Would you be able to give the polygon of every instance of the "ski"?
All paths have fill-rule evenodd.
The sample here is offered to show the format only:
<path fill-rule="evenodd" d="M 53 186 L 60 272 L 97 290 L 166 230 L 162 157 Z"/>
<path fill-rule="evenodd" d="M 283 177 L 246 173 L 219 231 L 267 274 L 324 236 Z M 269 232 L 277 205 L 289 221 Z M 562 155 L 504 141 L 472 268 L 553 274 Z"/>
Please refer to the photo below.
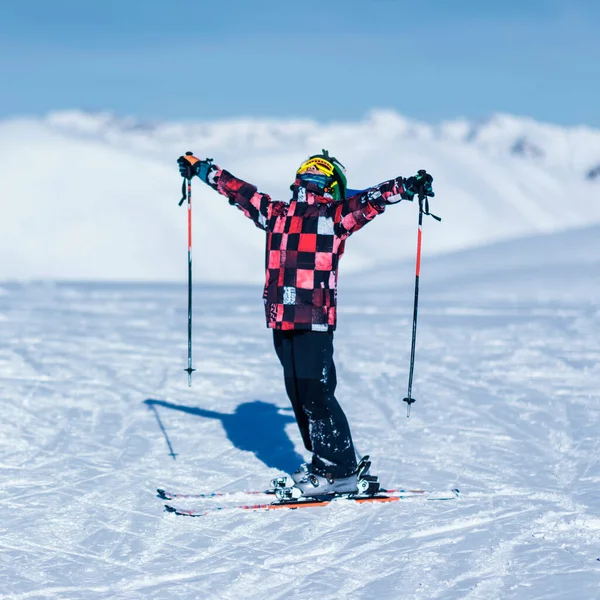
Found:
<path fill-rule="evenodd" d="M 447 492 L 430 493 L 419 490 L 415 493 L 395 491 L 383 491 L 375 495 L 367 496 L 340 494 L 319 498 L 310 498 L 295 500 L 280 500 L 269 503 L 226 506 L 218 506 L 195 508 L 186 508 L 165 504 L 165 511 L 171 513 L 182 516 L 199 517 L 213 512 L 234 511 L 265 511 L 279 509 L 292 509 L 322 507 L 339 502 L 352 502 L 360 504 L 373 503 L 387 503 L 411 499 L 419 499 L 425 501 L 443 501 L 456 499 L 459 495 L 459 489 L 454 489 Z"/>
<path fill-rule="evenodd" d="M 221 492 L 191 493 L 184 493 L 174 492 L 160 488 L 156 490 L 158 498 L 165 500 L 187 500 L 204 499 L 231 498 L 247 496 L 269 496 L 275 495 L 275 489 L 269 489 L 262 491 L 243 491 Z"/>
<path fill-rule="evenodd" d="M 157 488 L 157 497 L 163 500 L 182 500 L 211 499 L 240 497 L 245 495 L 250 496 L 270 496 L 275 495 L 276 491 L 274 488 L 267 489 L 263 491 L 252 490 L 248 491 L 212 492 L 194 493 L 173 492 L 162 488 Z M 422 489 L 389 489 L 385 493 L 394 495 L 398 494 L 415 495 L 421 495 L 430 493 Z"/>

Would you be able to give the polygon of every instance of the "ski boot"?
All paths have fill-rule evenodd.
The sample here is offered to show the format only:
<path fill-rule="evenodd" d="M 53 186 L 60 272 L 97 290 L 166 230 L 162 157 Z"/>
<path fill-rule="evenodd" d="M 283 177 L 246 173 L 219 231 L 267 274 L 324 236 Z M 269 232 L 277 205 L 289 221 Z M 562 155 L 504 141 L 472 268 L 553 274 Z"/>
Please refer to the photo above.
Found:
<path fill-rule="evenodd" d="M 304 465 L 293 475 L 300 475 L 303 467 L 306 468 L 305 476 L 290 487 L 282 486 L 274 489 L 279 500 L 290 500 L 305 497 L 331 496 L 345 494 L 367 496 L 373 495 L 380 491 L 380 487 L 377 477 L 368 474 L 371 464 L 368 455 L 361 459 L 355 472 L 349 476 L 344 478 L 331 479 L 310 471 L 310 465 Z"/>
<path fill-rule="evenodd" d="M 291 487 L 275 489 L 278 500 L 296 500 L 302 498 L 307 498 L 330 497 L 342 494 L 356 494 L 358 490 L 357 487 L 357 474 L 353 473 L 348 477 L 333 479 L 314 473 L 309 473 L 308 475 Z"/>
<path fill-rule="evenodd" d="M 367 496 L 375 495 L 381 490 L 378 477 L 369 474 L 371 463 L 367 454 L 360 461 L 355 472 L 348 477 L 335 479 L 330 479 L 312 472 L 310 464 L 303 464 L 290 477 L 286 476 L 274 479 L 271 484 L 279 500 L 291 500 L 306 497 L 330 496 L 344 494 Z"/>
<path fill-rule="evenodd" d="M 271 488 L 275 490 L 290 487 L 301 481 L 311 473 L 311 465 L 303 462 L 297 470 L 293 472 L 291 476 L 287 475 L 275 478 L 271 480 Z"/>

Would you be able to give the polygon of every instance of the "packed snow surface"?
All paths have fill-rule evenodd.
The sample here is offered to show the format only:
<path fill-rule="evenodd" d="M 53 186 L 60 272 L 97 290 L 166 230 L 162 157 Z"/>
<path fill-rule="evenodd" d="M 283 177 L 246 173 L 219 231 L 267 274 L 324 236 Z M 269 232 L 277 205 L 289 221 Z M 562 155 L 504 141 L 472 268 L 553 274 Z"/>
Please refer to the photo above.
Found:
<path fill-rule="evenodd" d="M 186 387 L 186 285 L 83 283 L 7 283 L 0 285 L 0 378 L 2 384 L 0 597 L 8 599 L 265 599 L 460 599 L 481 600 L 592 599 L 600 597 L 600 412 L 598 391 L 600 387 L 600 229 L 590 229 L 542 236 L 439 257 L 424 256 L 413 410 L 408 420 L 404 403 L 410 346 L 413 262 L 397 263 L 342 281 L 336 351 L 339 380 L 337 396 L 347 412 L 358 451 L 373 457 L 373 470 L 387 487 L 460 488 L 460 498 L 446 502 L 401 501 L 390 505 L 333 504 L 328 507 L 290 511 L 212 513 L 195 519 L 166 514 L 154 492 L 158 486 L 184 492 L 263 489 L 271 477 L 295 468 L 304 455 L 262 313 L 260 280 L 251 286 L 195 286 L 193 388 Z M 445 225 L 426 221 L 425 244 Z M 231 505 L 236 495 L 203 503 Z"/>
<path fill-rule="evenodd" d="M 600 131 L 582 127 L 561 127 L 501 114 L 482 122 L 456 121 L 432 125 L 411 121 L 392 111 L 375 111 L 359 122 L 318 123 L 308 120 L 238 120 L 180 123 L 148 123 L 101 114 L 74 112 L 53 113 L 42 119 L 15 119 L 0 121 L 0 203 L 0 279 L 49 279 L 183 282 L 187 275 L 186 209 L 178 208 L 181 181 L 175 159 L 191 149 L 200 157 L 213 157 L 217 164 L 279 200 L 288 200 L 296 169 L 307 156 L 328 149 L 346 165 L 350 188 L 360 189 L 397 176 L 408 177 L 423 167 L 434 175 L 437 196 L 431 209 L 444 217 L 444 224 L 429 241 L 429 251 L 439 253 L 462 249 L 534 233 L 555 231 L 600 222 L 600 176 L 594 175 L 600 168 Z M 212 190 L 195 179 L 193 194 L 195 273 L 198 281 L 252 283 L 262 276 L 264 237 Z M 352 250 L 344 258 L 344 270 L 350 272 L 374 267 L 382 260 L 396 260 L 412 256 L 414 220 L 407 218 L 407 206 L 400 203 L 353 240 Z"/>

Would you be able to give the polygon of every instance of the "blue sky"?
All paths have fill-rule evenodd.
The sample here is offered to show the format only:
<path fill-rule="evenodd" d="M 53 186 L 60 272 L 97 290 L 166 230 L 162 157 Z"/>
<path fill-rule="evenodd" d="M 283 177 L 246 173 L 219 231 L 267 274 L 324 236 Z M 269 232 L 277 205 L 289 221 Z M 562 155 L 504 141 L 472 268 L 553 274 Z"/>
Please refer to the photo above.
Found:
<path fill-rule="evenodd" d="M 7 1 L 0 8 L 0 119 L 16 115 L 38 115 L 61 109 L 107 110 L 143 118 L 196 119 L 206 120 L 235 116 L 309 117 L 321 120 L 362 118 L 371 108 L 393 108 L 408 116 L 431 122 L 461 116 L 482 118 L 494 112 L 508 112 L 564 124 L 586 124 L 600 127 L 600 2 L 596 0 L 505 0 L 496 2 L 476 0 L 304 0 L 181 0 Z"/>

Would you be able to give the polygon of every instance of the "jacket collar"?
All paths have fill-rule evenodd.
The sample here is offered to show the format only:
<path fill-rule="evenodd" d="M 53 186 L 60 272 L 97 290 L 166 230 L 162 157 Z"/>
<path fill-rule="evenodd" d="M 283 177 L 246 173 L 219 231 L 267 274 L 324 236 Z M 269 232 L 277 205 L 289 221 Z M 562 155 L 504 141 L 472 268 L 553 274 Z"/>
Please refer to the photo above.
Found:
<path fill-rule="evenodd" d="M 293 193 L 292 200 L 293 202 L 313 204 L 330 204 L 334 202 L 333 197 L 329 194 L 325 193 L 318 187 L 310 183 L 302 182 L 297 178 L 291 188 Z"/>

